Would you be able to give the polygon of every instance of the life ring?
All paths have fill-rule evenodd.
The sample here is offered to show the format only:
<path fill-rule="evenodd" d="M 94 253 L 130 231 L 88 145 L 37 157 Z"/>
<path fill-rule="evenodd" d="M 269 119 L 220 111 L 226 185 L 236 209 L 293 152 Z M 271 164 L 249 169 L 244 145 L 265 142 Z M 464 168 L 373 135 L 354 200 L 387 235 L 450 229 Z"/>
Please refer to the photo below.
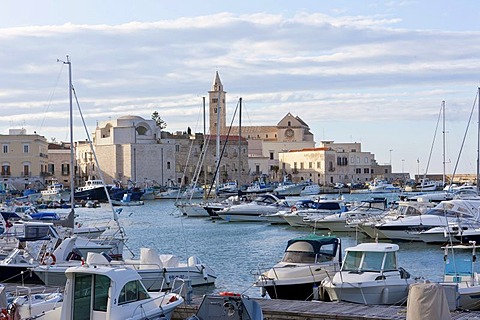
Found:
<path fill-rule="evenodd" d="M 230 292 L 220 292 L 219 295 L 222 296 L 239 296 L 241 295 L 236 293 Z"/>
<path fill-rule="evenodd" d="M 291 209 L 292 213 L 293 212 L 297 211 L 297 207 L 296 206 L 292 206 Z"/>
<path fill-rule="evenodd" d="M 52 262 L 48 265 L 55 265 L 56 261 L 56 258 L 54 254 L 52 253 L 47 252 L 42 258 L 41 260 L 41 264 L 43 265 L 47 265 L 47 260 L 50 259 L 51 259 Z"/>

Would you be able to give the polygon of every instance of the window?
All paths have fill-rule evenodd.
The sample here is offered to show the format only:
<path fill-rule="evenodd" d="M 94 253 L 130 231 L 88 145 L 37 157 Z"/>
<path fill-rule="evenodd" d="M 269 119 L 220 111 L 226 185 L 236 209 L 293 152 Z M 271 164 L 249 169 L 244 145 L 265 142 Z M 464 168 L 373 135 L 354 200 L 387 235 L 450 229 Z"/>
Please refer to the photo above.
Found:
<path fill-rule="evenodd" d="M 8 145 L 3 145 L 3 153 L 8 153 Z"/>
<path fill-rule="evenodd" d="M 294 169 L 297 169 L 297 162 L 294 162 Z"/>
<path fill-rule="evenodd" d="M 212 103 L 218 103 L 218 98 L 212 98 Z M 216 109 L 215 112 L 216 114 Z"/>
<path fill-rule="evenodd" d="M 304 169 L 304 164 L 302 161 L 300 164 L 300 169 Z"/>
<path fill-rule="evenodd" d="M 9 176 L 11 174 L 10 171 L 10 165 L 8 164 L 3 164 L 2 167 L 2 176 Z"/>
<path fill-rule="evenodd" d="M 70 167 L 68 163 L 65 163 L 61 165 L 61 174 L 64 176 L 68 176 L 70 173 Z"/>
<path fill-rule="evenodd" d="M 270 152 L 270 160 L 274 160 L 274 152 Z"/>
<path fill-rule="evenodd" d="M 369 168 L 364 168 L 364 173 L 367 174 L 369 173 Z"/>
<path fill-rule="evenodd" d="M 94 289 L 93 310 L 98 311 L 107 311 L 108 297 L 108 293 L 110 285 L 110 280 L 107 276 L 101 275 L 94 275 Z"/>
<path fill-rule="evenodd" d="M 27 144 L 23 145 L 23 153 L 29 153 L 29 146 L 30 145 Z"/>
<path fill-rule="evenodd" d="M 146 135 L 148 130 L 147 128 L 143 126 L 140 126 L 136 128 L 136 131 L 138 135 Z"/>
<path fill-rule="evenodd" d="M 355 171 L 356 174 L 361 174 L 361 168 L 356 168 Z"/>
<path fill-rule="evenodd" d="M 171 164 L 168 160 L 167 165 L 167 170 L 170 170 L 171 168 Z"/>
<path fill-rule="evenodd" d="M 122 289 L 118 300 L 118 305 L 120 305 L 132 302 L 143 300 L 149 298 L 148 294 L 141 283 L 137 280 L 136 280 L 128 282 Z"/>
<path fill-rule="evenodd" d="M 311 162 L 309 162 L 309 169 L 312 169 L 313 167 L 313 163 Z"/>
<path fill-rule="evenodd" d="M 23 167 L 23 176 L 29 176 L 30 174 L 30 166 L 28 164 L 24 164 Z"/>
<path fill-rule="evenodd" d="M 317 162 L 317 168 L 320 169 L 321 167 L 321 163 L 319 162 Z"/>
<path fill-rule="evenodd" d="M 369 163 L 369 159 L 370 158 L 366 157 L 364 159 L 365 164 L 368 164 Z"/>
<path fill-rule="evenodd" d="M 175 150 L 176 152 L 180 152 L 180 145 L 175 145 Z"/>

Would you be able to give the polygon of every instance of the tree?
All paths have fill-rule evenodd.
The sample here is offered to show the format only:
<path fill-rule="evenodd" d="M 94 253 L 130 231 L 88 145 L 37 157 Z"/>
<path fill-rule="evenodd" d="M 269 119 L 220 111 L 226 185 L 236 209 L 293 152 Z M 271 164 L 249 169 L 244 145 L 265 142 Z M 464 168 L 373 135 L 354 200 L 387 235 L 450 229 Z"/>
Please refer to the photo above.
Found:
<path fill-rule="evenodd" d="M 162 130 L 166 128 L 167 127 L 167 123 L 160 117 L 158 112 L 156 111 L 154 111 L 152 115 L 152 120 L 153 120 L 156 122 L 156 126 L 160 128 Z"/>

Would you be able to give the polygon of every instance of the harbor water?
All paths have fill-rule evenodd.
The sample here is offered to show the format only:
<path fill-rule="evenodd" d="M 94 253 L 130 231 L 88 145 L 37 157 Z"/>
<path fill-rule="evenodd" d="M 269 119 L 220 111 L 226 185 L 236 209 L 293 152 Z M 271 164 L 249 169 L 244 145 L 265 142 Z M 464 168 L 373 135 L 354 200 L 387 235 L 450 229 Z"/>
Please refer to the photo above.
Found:
<path fill-rule="evenodd" d="M 182 216 L 175 206 L 175 200 L 146 200 L 144 206 L 124 207 L 119 215 L 119 221 L 128 238 L 124 255 L 127 259 L 132 254 L 138 257 L 141 247 L 155 248 L 160 254 L 172 254 L 178 256 L 181 262 L 185 262 L 193 254 L 216 272 L 218 277 L 214 286 L 194 288 L 194 296 L 225 291 L 237 292 L 253 297 L 260 297 L 260 290 L 252 285 L 259 270 L 266 270 L 281 260 L 288 240 L 295 237 L 310 234 L 314 229 L 288 227 L 288 225 L 272 225 L 265 223 L 235 223 L 207 218 L 197 218 Z M 440 281 L 443 273 L 443 250 L 440 245 L 433 245 L 420 242 L 399 242 L 400 250 L 398 254 L 399 266 L 407 270 L 412 276 L 427 279 L 431 281 Z M 83 221 L 85 225 L 99 218 L 112 216 L 112 210 L 104 206 L 100 208 L 79 208 L 77 221 Z M 357 232 L 336 233 L 342 240 L 343 249 L 364 242 L 375 241 Z M 372 198 L 372 194 L 346 194 L 345 199 L 352 201 Z M 374 196 L 386 196 L 388 201 L 398 200 L 398 194 L 387 194 Z M 315 233 L 327 235 L 328 231 L 318 229 Z"/>

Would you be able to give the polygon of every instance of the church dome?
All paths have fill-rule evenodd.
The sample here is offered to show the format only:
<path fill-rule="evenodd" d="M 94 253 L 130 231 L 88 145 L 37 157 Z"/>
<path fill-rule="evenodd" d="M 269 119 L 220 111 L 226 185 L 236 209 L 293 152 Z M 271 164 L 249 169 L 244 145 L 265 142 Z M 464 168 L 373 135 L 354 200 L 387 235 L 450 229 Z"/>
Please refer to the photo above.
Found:
<path fill-rule="evenodd" d="M 139 116 L 131 115 L 125 115 L 127 116 L 122 116 L 117 119 L 119 120 L 145 120 L 145 119 Z"/>

